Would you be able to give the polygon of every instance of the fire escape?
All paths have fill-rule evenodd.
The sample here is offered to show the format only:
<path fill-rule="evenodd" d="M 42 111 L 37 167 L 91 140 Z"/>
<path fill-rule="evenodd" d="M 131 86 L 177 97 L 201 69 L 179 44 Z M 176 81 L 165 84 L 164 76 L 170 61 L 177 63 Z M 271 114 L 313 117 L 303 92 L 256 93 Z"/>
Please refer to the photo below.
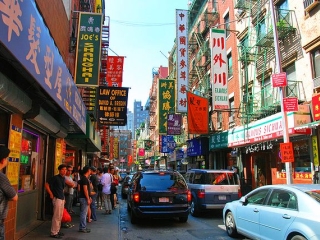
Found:
<path fill-rule="evenodd" d="M 256 120 L 261 119 L 281 111 L 280 102 L 280 98 L 278 92 L 278 88 L 273 88 L 271 82 L 271 76 L 274 72 L 275 64 L 275 57 L 273 31 L 268 0 L 238 0 L 235 5 L 235 9 L 237 9 L 237 17 L 246 22 L 246 27 L 239 35 L 239 43 L 238 47 L 240 66 L 241 66 L 240 75 L 243 96 L 238 117 L 242 119 L 243 124 L 249 123 Z M 282 65 L 284 69 L 294 62 L 297 57 L 297 47 L 294 41 L 299 38 L 296 28 L 297 24 L 295 21 L 294 12 L 288 9 L 282 9 L 276 5 L 277 16 L 276 17 L 276 24 L 282 57 Z M 288 78 L 288 85 L 286 88 L 286 97 L 298 97 L 299 103 L 306 101 L 306 98 L 302 81 Z"/>

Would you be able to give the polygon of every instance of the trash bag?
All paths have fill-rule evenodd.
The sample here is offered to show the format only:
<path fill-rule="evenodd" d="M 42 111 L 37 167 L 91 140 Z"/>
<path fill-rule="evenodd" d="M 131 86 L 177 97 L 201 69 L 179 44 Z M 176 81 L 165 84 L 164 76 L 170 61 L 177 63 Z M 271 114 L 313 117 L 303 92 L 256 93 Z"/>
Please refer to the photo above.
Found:
<path fill-rule="evenodd" d="M 61 221 L 63 223 L 71 222 L 71 216 L 68 212 L 66 208 L 64 208 L 63 215 Z"/>

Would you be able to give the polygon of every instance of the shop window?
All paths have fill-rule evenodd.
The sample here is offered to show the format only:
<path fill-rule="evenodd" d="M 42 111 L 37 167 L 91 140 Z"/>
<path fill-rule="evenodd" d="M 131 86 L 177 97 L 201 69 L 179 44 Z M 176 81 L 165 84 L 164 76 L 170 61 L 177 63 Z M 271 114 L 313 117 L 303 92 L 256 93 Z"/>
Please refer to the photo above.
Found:
<path fill-rule="evenodd" d="M 18 191 L 23 192 L 32 190 L 36 188 L 37 178 L 36 180 L 39 159 L 38 156 L 39 140 L 39 136 L 27 130 L 23 130 L 21 145 L 20 162 L 19 180 L 19 184 Z"/>

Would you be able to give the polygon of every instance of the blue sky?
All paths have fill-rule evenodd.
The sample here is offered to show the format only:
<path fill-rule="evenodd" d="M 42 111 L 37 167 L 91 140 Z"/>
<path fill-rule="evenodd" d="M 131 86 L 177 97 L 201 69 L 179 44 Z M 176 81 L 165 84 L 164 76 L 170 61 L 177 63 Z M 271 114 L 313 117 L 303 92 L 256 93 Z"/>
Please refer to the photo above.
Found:
<path fill-rule="evenodd" d="M 188 9 L 188 0 L 106 0 L 106 16 L 110 16 L 110 46 L 109 55 L 113 56 L 117 55 L 126 57 L 124 61 L 123 87 L 130 87 L 129 92 L 128 107 L 132 112 L 133 108 L 134 100 L 141 101 L 144 106 L 148 98 L 152 82 L 152 69 L 161 66 L 168 66 L 168 60 L 166 57 L 173 46 L 176 32 L 175 25 L 175 9 Z"/>

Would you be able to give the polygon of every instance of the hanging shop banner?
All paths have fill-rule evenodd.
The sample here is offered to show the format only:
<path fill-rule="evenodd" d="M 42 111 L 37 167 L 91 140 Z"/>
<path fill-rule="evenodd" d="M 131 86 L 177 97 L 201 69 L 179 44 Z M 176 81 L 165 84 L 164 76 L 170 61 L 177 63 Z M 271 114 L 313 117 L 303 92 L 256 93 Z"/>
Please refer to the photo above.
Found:
<path fill-rule="evenodd" d="M 114 136 L 110 136 L 109 143 L 109 159 L 114 159 Z"/>
<path fill-rule="evenodd" d="M 146 151 L 151 150 L 154 144 L 154 141 L 150 140 L 144 140 L 144 147 Z"/>
<path fill-rule="evenodd" d="M 79 12 L 79 21 L 77 43 L 77 51 L 75 73 L 75 80 L 77 85 L 84 86 L 99 86 L 100 66 L 101 42 L 102 14 L 98 13 L 93 13 Z"/>
<path fill-rule="evenodd" d="M 221 132 L 210 135 L 209 140 L 209 149 L 212 150 L 226 148 L 228 148 L 228 133 L 226 130 L 225 132 Z"/>
<path fill-rule="evenodd" d="M 138 156 L 140 157 L 145 156 L 145 149 L 143 148 L 139 148 L 138 151 Z"/>
<path fill-rule="evenodd" d="M 318 167 L 319 165 L 318 147 L 318 143 L 317 136 L 312 136 L 312 146 L 313 160 L 314 166 Z"/>
<path fill-rule="evenodd" d="M 226 49 L 226 42 L 225 38 L 226 34 L 224 29 L 211 29 L 210 39 L 211 57 L 211 71 L 212 93 L 212 102 L 213 110 L 218 109 L 229 109 L 228 88 L 228 81 L 227 77 L 228 73 L 228 65 Z"/>
<path fill-rule="evenodd" d="M 118 137 L 114 137 L 113 146 L 113 158 L 115 159 L 119 159 L 119 139 Z"/>
<path fill-rule="evenodd" d="M 159 111 L 158 118 L 159 134 L 166 134 L 167 132 L 167 114 L 171 112 L 174 112 L 175 108 L 174 104 L 175 102 L 175 81 L 173 80 L 163 79 L 159 79 L 158 84 L 158 94 L 159 98 L 158 103 L 158 107 Z"/>
<path fill-rule="evenodd" d="M 108 87 L 104 86 L 99 86 L 98 99 L 98 116 L 100 125 L 123 126 L 127 125 L 127 106 L 129 88 Z"/>
<path fill-rule="evenodd" d="M 167 134 L 170 135 L 179 135 L 181 134 L 181 130 L 182 120 L 181 114 L 173 114 L 169 113 L 167 116 Z"/>
<path fill-rule="evenodd" d="M 188 91 L 187 93 L 188 105 L 188 114 L 187 118 L 188 122 L 188 133 L 199 134 L 207 134 L 209 131 L 209 114 L 208 103 L 208 99 L 206 98 L 201 97 Z"/>
<path fill-rule="evenodd" d="M 188 65 L 189 67 L 188 58 L 188 10 L 182 10 L 176 9 L 176 26 L 177 56 L 176 67 L 177 71 L 176 104 L 176 112 L 181 113 L 187 113 L 187 95 L 186 91 L 188 90 L 189 74 Z"/>
<path fill-rule="evenodd" d="M 59 50 L 51 36 L 49 31 L 37 9 L 35 1 L 2 1 L 0 9 L 0 41 L 5 47 L 30 74 L 34 79 L 44 90 L 78 126 L 86 134 L 86 108 L 81 99 L 80 95 L 67 66 L 61 56 Z"/>
<path fill-rule="evenodd" d="M 313 121 L 317 121 L 320 120 L 320 94 L 318 94 L 312 97 L 312 111 Z"/>
<path fill-rule="evenodd" d="M 108 56 L 107 59 L 107 73 L 106 77 L 107 85 L 110 87 L 122 87 L 123 67 L 124 61 L 124 57 L 116 56 Z"/>

